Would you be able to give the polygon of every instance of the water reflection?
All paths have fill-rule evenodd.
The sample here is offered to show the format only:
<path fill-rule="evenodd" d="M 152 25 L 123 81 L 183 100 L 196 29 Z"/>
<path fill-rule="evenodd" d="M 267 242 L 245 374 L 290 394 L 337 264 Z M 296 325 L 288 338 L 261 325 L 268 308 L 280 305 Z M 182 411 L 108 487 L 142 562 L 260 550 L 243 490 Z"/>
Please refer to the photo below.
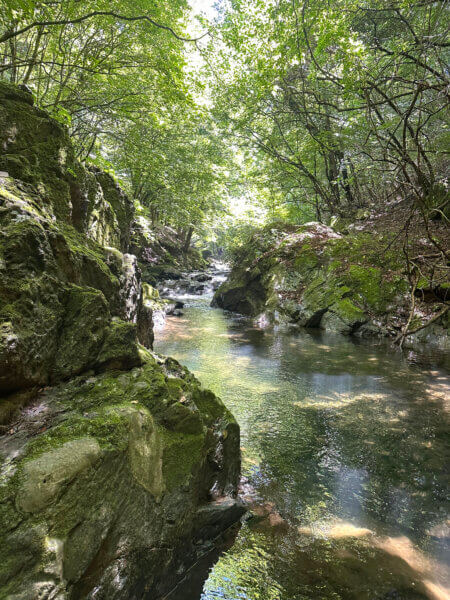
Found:
<path fill-rule="evenodd" d="M 171 319 L 157 337 L 156 351 L 174 356 L 196 373 L 202 383 L 220 395 L 240 423 L 243 455 L 243 495 L 253 508 L 254 517 L 244 524 L 234 545 L 221 556 L 206 581 L 202 594 L 186 592 L 185 600 L 241 599 L 256 600 L 314 600 L 449 599 L 447 562 L 449 554 L 447 490 L 448 379 L 441 370 L 434 367 L 436 356 L 426 357 L 426 365 L 415 366 L 392 350 L 321 333 L 286 333 L 255 328 L 244 319 L 229 316 L 207 307 L 207 301 L 200 299 L 186 309 L 184 319 Z"/>

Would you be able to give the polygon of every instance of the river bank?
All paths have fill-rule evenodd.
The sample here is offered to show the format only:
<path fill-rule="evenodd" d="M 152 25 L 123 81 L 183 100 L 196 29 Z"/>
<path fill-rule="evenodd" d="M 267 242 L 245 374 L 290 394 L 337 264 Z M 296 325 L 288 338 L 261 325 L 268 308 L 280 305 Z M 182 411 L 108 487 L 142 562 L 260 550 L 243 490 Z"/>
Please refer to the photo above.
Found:
<path fill-rule="evenodd" d="M 421 222 L 417 219 L 416 228 L 407 233 L 401 229 L 402 207 L 398 206 L 396 219 L 394 209 L 389 215 L 379 214 L 350 223 L 337 221 L 333 227 L 318 223 L 308 223 L 300 226 L 275 223 L 255 230 L 232 254 L 231 274 L 214 295 L 213 305 L 252 317 L 256 323 L 284 324 L 311 329 L 319 329 L 362 338 L 386 338 L 401 346 L 412 348 L 423 343 L 445 350 L 449 349 L 448 269 L 444 253 L 435 252 Z M 449 246 L 450 240 L 445 223 L 436 222 L 433 226 L 444 248 Z"/>
<path fill-rule="evenodd" d="M 232 415 L 215 395 L 202 387 L 192 374 L 171 358 L 158 356 L 153 350 L 153 296 L 140 267 L 167 250 L 168 228 L 159 241 L 147 236 L 139 226 L 134 204 L 109 174 L 82 164 L 76 157 L 67 129 L 35 106 L 30 92 L 0 81 L 0 232 L 0 543 L 3 551 L 0 569 L 0 598 L 40 599 L 153 600 L 174 588 L 215 537 L 239 519 L 244 510 L 236 498 L 240 469 L 239 428 Z M 185 262 L 178 252 L 178 264 L 190 265 L 199 254 L 193 249 Z"/>

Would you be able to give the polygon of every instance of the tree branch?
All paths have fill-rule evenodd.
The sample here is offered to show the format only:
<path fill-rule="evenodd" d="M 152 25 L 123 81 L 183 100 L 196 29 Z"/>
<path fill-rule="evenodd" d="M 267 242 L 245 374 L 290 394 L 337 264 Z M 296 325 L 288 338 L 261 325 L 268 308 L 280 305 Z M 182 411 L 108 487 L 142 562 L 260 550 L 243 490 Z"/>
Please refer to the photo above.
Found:
<path fill-rule="evenodd" d="M 177 39 L 184 42 L 196 42 L 202 39 L 208 35 L 209 31 L 197 38 L 186 38 L 178 35 L 171 27 L 157 22 L 145 15 L 131 17 L 118 14 L 112 11 L 94 11 L 90 13 L 74 19 L 67 19 L 44 21 L 42 22 L 36 21 L 18 30 L 10 30 L 4 33 L 0 38 L 0 43 L 3 43 L 24 33 L 36 27 L 40 27 L 64 25 L 77 24 L 96 16 L 110 16 L 122 21 L 132 22 L 139 21 L 146 21 L 156 27 L 167 31 L 170 33 Z"/>

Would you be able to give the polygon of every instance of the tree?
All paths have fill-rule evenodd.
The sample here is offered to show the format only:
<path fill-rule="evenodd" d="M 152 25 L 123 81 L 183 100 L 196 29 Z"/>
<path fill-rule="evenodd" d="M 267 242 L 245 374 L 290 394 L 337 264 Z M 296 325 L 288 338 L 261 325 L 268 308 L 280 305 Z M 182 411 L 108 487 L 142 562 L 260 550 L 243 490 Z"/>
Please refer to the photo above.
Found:
<path fill-rule="evenodd" d="M 163 24 L 164 20 L 183 31 L 189 11 L 185 0 L 154 4 L 144 0 L 110 1 L 99 2 L 68 0 L 53 2 L 24 2 L 10 1 L 0 9 L 0 48 L 2 52 L 0 74 L 14 83 L 28 85 L 35 95 L 38 106 L 48 110 L 53 116 L 69 125 L 81 158 L 87 158 L 94 147 L 98 137 L 108 132 L 115 134 L 125 120 L 134 118 L 143 110 L 158 110 L 159 106 L 183 101 L 186 94 L 183 71 L 185 63 L 184 43 L 189 37 L 176 33 L 173 27 Z"/>
<path fill-rule="evenodd" d="M 303 203 L 313 205 L 319 219 L 331 214 L 350 214 L 360 207 L 395 197 L 407 198 L 424 208 L 432 204 L 442 211 L 445 170 L 445 141 L 448 75 L 445 67 L 446 33 L 445 2 L 360 2 L 345 0 L 325 4 L 316 0 L 277 2 L 244 1 L 228 2 L 220 29 L 222 51 L 211 45 L 205 51 L 210 69 L 217 112 L 225 132 L 234 134 L 243 144 L 256 148 L 265 166 L 278 171 L 279 188 L 284 188 L 286 198 L 301 194 Z"/>
<path fill-rule="evenodd" d="M 197 106 L 192 94 L 200 84 L 186 70 L 186 45 L 204 37 L 206 33 L 192 37 L 184 32 L 190 15 L 187 0 L 173 0 L 157 3 L 141 0 L 86 1 L 70 0 L 43 2 L 9 0 L 0 10 L 0 76 L 18 84 L 26 84 L 32 89 L 38 105 L 69 126 L 80 159 L 115 171 L 138 204 L 145 209 L 152 221 L 176 226 L 188 246 L 195 229 L 199 228 L 209 212 L 220 209 L 223 195 L 221 184 L 224 153 L 208 113 Z"/>

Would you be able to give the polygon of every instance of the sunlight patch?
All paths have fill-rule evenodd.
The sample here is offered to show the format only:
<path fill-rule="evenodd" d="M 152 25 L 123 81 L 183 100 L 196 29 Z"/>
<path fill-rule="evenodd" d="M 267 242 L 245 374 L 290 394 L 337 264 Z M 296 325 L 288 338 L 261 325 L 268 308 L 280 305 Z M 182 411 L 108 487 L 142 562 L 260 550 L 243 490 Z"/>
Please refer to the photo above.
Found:
<path fill-rule="evenodd" d="M 357 538 L 366 537 L 374 533 L 372 530 L 357 526 L 349 522 L 339 520 L 334 522 L 330 521 L 317 521 L 305 527 L 299 527 L 297 531 L 301 534 L 311 536 L 315 538 L 337 539 L 350 538 Z"/>
<path fill-rule="evenodd" d="M 337 408 L 341 408 L 346 405 L 360 401 L 379 401 L 388 399 L 388 395 L 381 393 L 375 393 L 353 394 L 349 392 L 342 393 L 338 392 L 336 392 L 326 395 L 324 394 L 313 397 L 307 397 L 302 400 L 293 402 L 293 405 L 302 408 L 316 407 Z"/>

